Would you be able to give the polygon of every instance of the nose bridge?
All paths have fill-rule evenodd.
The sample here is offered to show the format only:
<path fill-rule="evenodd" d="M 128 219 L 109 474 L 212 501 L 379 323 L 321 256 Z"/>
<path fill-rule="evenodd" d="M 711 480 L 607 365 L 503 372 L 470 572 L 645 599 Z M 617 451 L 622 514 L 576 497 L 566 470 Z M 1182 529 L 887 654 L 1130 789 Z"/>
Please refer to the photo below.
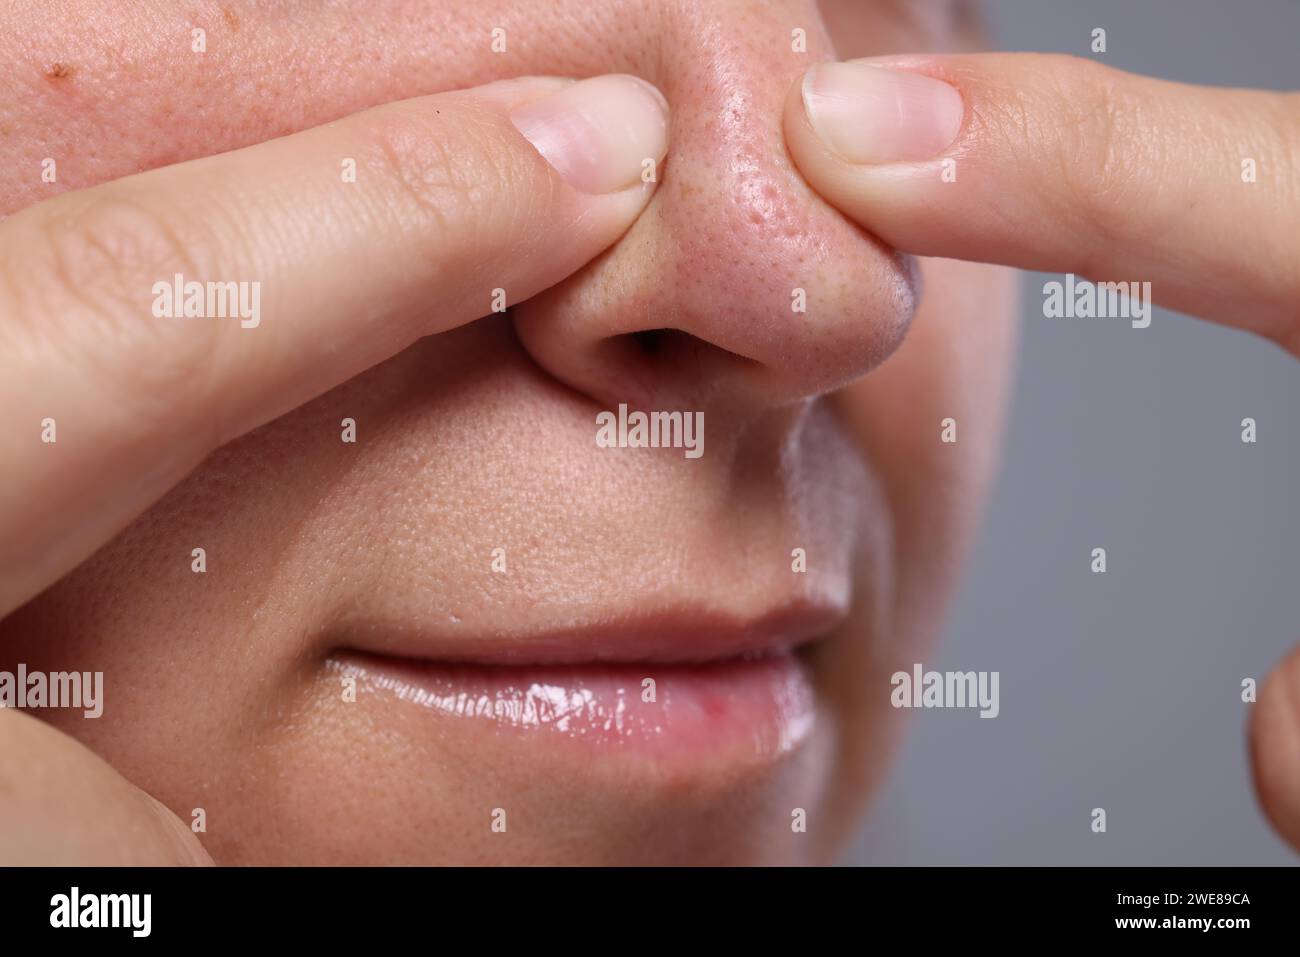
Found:
<path fill-rule="evenodd" d="M 913 300 L 908 262 L 849 223 L 808 188 L 787 155 L 780 121 L 790 87 L 810 65 L 832 56 L 813 3 L 719 2 L 679 5 L 662 14 L 654 75 L 645 76 L 665 93 L 672 108 L 670 152 L 657 173 L 661 181 L 648 209 L 616 246 L 582 272 L 516 310 L 516 326 L 527 348 L 560 379 L 602 399 L 646 400 L 669 393 L 702 401 L 707 397 L 765 403 L 788 401 L 830 390 L 868 371 L 896 346 L 911 314 Z"/>

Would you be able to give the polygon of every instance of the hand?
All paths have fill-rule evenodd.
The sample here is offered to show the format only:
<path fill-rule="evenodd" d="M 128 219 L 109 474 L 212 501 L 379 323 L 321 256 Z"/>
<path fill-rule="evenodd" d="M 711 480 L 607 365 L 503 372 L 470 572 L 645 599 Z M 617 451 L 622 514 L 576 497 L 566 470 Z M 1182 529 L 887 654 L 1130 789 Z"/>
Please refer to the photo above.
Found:
<path fill-rule="evenodd" d="M 783 118 L 787 144 L 800 170 L 816 191 L 861 226 L 906 252 L 1078 275 L 1095 281 L 1148 282 L 1155 303 L 1259 334 L 1300 355 L 1300 94 L 1188 86 L 1119 72 L 1083 59 L 1028 54 L 893 57 L 817 66 L 789 93 Z M 1300 849 L 1300 654 L 1298 649 L 1281 663 L 1260 691 L 1251 728 L 1254 775 L 1263 807 L 1280 834 Z"/>
<path fill-rule="evenodd" d="M 630 77 L 610 76 L 577 82 L 532 77 L 394 103 L 271 142 L 134 176 L 47 200 L 0 222 L 0 402 L 6 411 L 0 513 L 0 618 L 90 556 L 218 447 L 389 358 L 423 336 L 443 332 L 536 294 L 574 272 L 617 239 L 645 206 L 667 146 L 666 106 L 653 87 Z M 6 863 L 170 863 L 207 857 L 186 826 L 77 743 L 26 715 L 0 713 L 0 751 L 11 757 L 0 769 L 0 861 Z M 199 316 L 184 317 L 190 282 L 200 284 Z M 224 301 L 207 290 L 219 282 L 232 294 Z"/>

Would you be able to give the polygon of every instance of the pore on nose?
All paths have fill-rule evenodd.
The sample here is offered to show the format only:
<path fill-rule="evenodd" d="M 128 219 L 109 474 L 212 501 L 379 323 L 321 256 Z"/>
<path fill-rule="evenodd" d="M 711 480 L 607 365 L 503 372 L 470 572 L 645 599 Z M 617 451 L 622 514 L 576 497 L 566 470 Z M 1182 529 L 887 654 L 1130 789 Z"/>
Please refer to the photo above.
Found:
<path fill-rule="evenodd" d="M 811 64 L 831 56 L 828 38 L 809 29 L 807 54 L 793 51 L 787 18 L 746 5 L 743 11 L 681 13 L 661 30 L 657 72 L 643 76 L 665 93 L 671 108 L 669 153 L 657 171 L 659 186 L 645 213 L 611 249 L 574 276 L 513 309 L 517 334 L 535 360 L 553 376 L 604 404 L 782 404 L 830 391 L 866 374 L 898 347 L 916 304 L 911 261 L 857 228 L 810 190 L 787 155 L 780 121 L 788 89 Z"/>

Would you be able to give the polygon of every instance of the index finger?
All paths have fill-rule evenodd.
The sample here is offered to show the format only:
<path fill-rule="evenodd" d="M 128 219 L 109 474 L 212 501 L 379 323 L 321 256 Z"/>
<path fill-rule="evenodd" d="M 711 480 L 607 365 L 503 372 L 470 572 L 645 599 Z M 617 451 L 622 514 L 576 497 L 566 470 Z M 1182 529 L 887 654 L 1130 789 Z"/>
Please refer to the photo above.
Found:
<path fill-rule="evenodd" d="M 80 562 L 219 445 L 282 414 L 394 354 L 419 338 L 503 309 L 567 277 L 621 235 L 647 202 L 667 143 L 666 103 L 652 86 L 631 76 L 606 76 L 578 82 L 526 79 L 394 103 L 268 143 L 127 178 L 39 203 L 0 223 L 0 404 L 7 411 L 0 449 L 6 479 L 0 497 L 0 617 Z"/>
<path fill-rule="evenodd" d="M 1125 73 L 1081 58 L 1031 54 L 980 54 L 956 56 L 908 56 L 818 65 L 789 92 L 784 120 L 787 143 L 803 175 L 828 201 L 884 240 L 908 252 L 1066 273 L 1103 281 L 1150 283 L 1150 293 L 1161 305 L 1265 335 L 1300 355 L 1300 255 L 1296 227 L 1300 206 L 1300 98 L 1295 94 L 1191 86 Z"/>

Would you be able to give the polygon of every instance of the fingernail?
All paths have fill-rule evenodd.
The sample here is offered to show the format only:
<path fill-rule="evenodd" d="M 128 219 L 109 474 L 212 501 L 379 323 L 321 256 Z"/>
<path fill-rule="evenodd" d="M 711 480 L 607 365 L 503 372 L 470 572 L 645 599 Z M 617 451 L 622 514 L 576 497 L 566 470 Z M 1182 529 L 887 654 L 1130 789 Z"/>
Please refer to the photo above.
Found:
<path fill-rule="evenodd" d="M 846 161 L 855 164 L 875 164 L 922 161 L 936 157 L 954 142 L 963 123 L 964 107 L 961 95 L 951 85 L 924 75 L 855 62 L 818 64 L 805 75 L 802 92 L 804 105 L 812 127 L 828 148 Z"/>
<path fill-rule="evenodd" d="M 668 105 L 659 90 L 639 78 L 619 73 L 580 81 L 512 112 L 512 123 L 572 187 L 585 193 L 604 194 L 641 182 L 648 160 L 657 165 L 666 153 L 668 136 Z"/>

